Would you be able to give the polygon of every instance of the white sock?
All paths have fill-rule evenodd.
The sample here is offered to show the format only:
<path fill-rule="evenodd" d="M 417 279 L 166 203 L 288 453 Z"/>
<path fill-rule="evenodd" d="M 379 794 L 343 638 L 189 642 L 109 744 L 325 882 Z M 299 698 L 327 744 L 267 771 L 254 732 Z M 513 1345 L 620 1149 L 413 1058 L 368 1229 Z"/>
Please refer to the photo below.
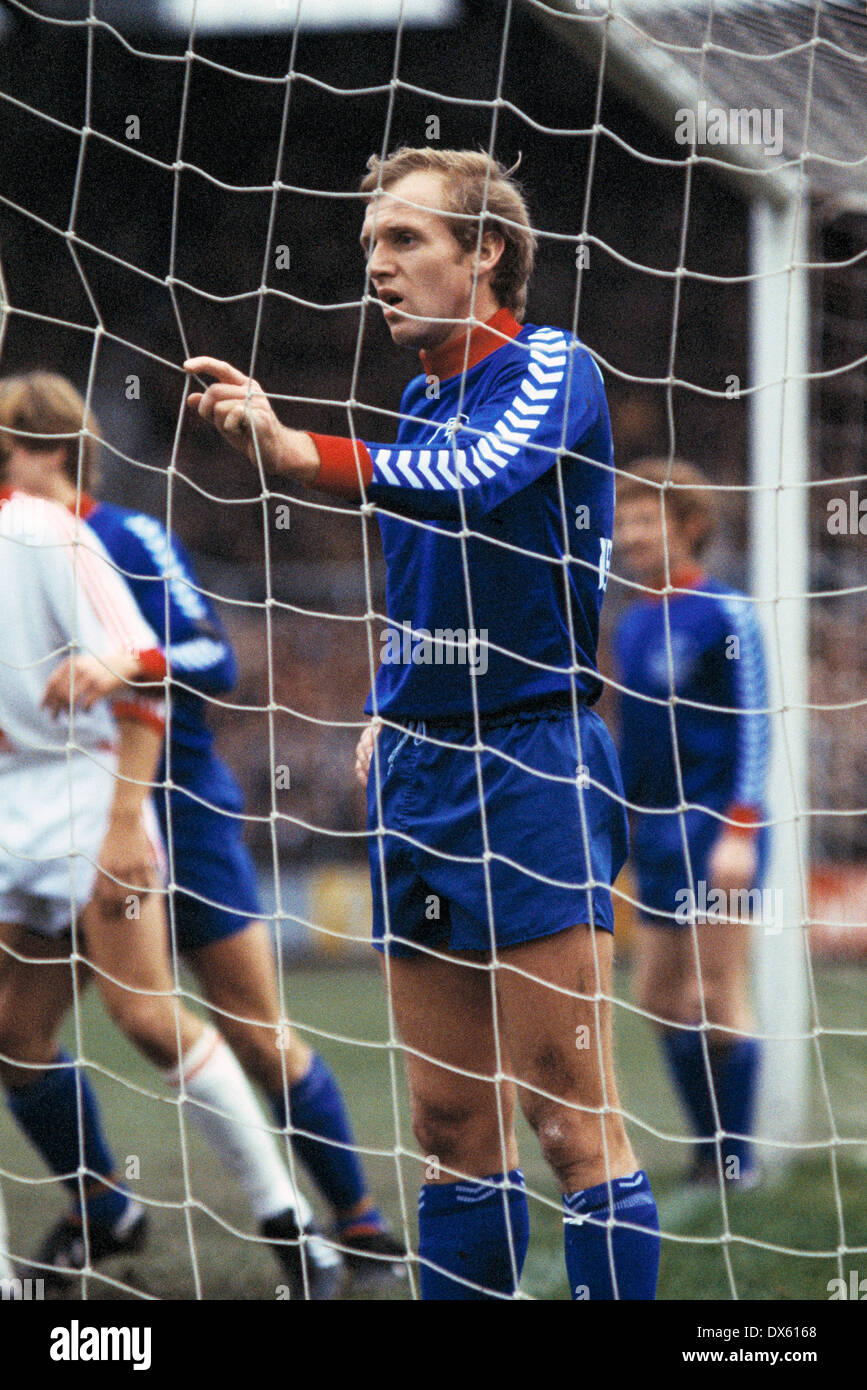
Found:
<path fill-rule="evenodd" d="M 14 1272 L 9 1255 L 9 1240 L 5 1209 L 2 1194 L 0 1190 L 0 1279 L 6 1280 L 14 1278 Z"/>
<path fill-rule="evenodd" d="M 305 1227 L 312 1218 L 312 1211 L 304 1196 L 295 1189 L 279 1153 L 275 1137 L 268 1129 L 266 1118 L 236 1057 L 217 1030 L 208 1024 L 200 1038 L 188 1051 L 181 1062 L 186 1095 L 195 1103 L 185 1106 L 185 1112 L 205 1137 L 237 1180 L 248 1199 L 255 1217 L 261 1222 L 291 1207 L 300 1226 Z M 176 1089 L 180 1088 L 181 1071 L 179 1067 L 162 1073 L 166 1081 Z"/>

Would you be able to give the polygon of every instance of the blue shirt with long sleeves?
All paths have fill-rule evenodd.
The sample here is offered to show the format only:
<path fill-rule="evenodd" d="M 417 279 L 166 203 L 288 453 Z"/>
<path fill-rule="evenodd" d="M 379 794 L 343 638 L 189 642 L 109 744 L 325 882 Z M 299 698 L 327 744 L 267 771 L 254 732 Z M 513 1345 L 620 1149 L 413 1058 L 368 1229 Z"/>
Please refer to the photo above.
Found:
<path fill-rule="evenodd" d="M 614 640 L 617 676 L 625 691 L 620 697 L 620 756 L 626 798 L 635 808 L 670 809 L 680 805 L 677 771 L 678 760 L 685 802 L 723 812 L 738 807 L 761 816 L 765 800 L 769 747 L 768 698 L 763 644 L 754 606 L 746 597 L 703 573 L 689 590 L 671 595 L 666 604 L 661 597 L 649 596 L 629 606 L 619 623 Z"/>
<path fill-rule="evenodd" d="M 211 775 L 213 735 L 207 723 L 206 698 L 228 693 L 237 682 L 238 673 L 234 653 L 213 605 L 198 585 L 189 556 L 176 537 L 170 537 L 161 522 L 149 515 L 98 500 L 88 512 L 87 519 L 125 579 L 139 607 L 157 635 L 165 653 L 172 694 L 166 730 L 171 743 L 171 775 L 192 786 Z"/>
<path fill-rule="evenodd" d="M 588 350 L 569 333 L 526 323 L 513 338 L 470 367 L 438 383 L 436 397 L 428 375 L 415 376 L 403 393 L 399 432 L 394 445 L 366 444 L 374 470 L 366 494 L 377 506 L 387 568 L 388 627 L 381 632 L 381 662 L 366 712 L 405 717 L 465 716 L 498 711 L 575 689 L 580 702 L 594 703 L 601 690 L 596 661 L 599 615 L 610 559 L 614 504 L 613 447 L 602 375 Z"/>

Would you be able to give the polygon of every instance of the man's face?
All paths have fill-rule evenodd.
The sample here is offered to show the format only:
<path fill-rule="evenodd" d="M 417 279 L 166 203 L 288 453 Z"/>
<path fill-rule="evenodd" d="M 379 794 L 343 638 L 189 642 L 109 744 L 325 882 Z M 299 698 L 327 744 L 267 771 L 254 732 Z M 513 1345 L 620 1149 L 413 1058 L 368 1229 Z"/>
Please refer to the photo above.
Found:
<path fill-rule="evenodd" d="M 666 519 L 666 531 L 664 536 L 659 496 L 649 495 L 645 498 L 633 498 L 617 503 L 614 541 L 616 554 L 631 578 L 650 587 L 664 586 L 666 577 L 666 548 L 670 573 L 690 560 L 690 547 L 688 538 L 668 508 Z"/>
<path fill-rule="evenodd" d="M 360 239 L 367 258 L 370 281 L 384 306 L 383 315 L 395 343 L 416 349 L 433 349 L 461 332 L 460 321 L 468 318 L 473 297 L 474 249 L 465 253 L 454 238 L 448 218 L 436 211 L 445 204 L 441 176 L 418 170 L 404 177 L 368 204 Z M 475 317 L 479 317 L 480 297 L 477 290 Z"/>

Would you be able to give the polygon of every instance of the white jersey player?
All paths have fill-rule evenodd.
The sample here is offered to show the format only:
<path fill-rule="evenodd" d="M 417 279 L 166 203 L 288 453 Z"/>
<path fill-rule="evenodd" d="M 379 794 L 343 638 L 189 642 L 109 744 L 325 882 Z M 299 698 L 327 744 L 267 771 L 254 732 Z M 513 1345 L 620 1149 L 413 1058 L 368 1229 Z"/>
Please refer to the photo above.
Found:
<path fill-rule="evenodd" d="M 162 724 L 162 704 L 155 697 L 125 692 L 113 707 L 106 701 L 54 712 L 43 698 L 50 675 L 62 658 L 87 653 L 100 660 L 122 680 L 147 652 L 158 651 L 158 642 L 92 532 L 65 509 L 21 492 L 0 491 L 0 572 L 3 576 L 4 607 L 0 671 L 0 921 L 20 924 L 47 935 L 66 929 L 91 898 L 116 784 L 117 762 L 117 713 Z"/>
<path fill-rule="evenodd" d="M 144 1240 L 147 1213 L 118 1179 L 86 1072 L 57 1047 L 57 1031 L 73 998 L 72 973 L 62 941 L 71 927 L 73 948 L 96 967 L 100 992 L 114 1020 L 171 1084 L 186 1091 L 188 1113 L 236 1177 L 287 1275 L 290 1297 L 333 1298 L 340 1283 L 340 1257 L 314 1232 L 309 1206 L 291 1181 L 249 1083 L 222 1036 L 175 999 L 161 894 L 154 892 L 153 839 L 143 825 L 163 734 L 161 701 L 129 684 L 163 657 L 158 642 L 94 532 L 63 506 L 6 488 L 0 490 L 0 564 L 4 609 L 0 623 L 0 1073 L 17 1123 L 74 1196 L 75 1208 L 50 1233 L 36 1259 L 47 1281 L 60 1270 L 76 1271 L 112 1254 L 137 1250 Z M 123 911 L 124 902 L 135 904 L 134 919 Z"/>

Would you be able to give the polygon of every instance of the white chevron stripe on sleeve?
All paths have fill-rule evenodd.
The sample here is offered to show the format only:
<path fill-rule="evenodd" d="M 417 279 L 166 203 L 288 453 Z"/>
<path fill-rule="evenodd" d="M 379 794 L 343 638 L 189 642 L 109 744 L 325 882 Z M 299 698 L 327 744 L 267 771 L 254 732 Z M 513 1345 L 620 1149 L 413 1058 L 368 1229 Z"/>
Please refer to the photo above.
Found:
<path fill-rule="evenodd" d="M 529 380 L 525 379 L 521 385 L 521 391 L 527 395 L 530 400 L 550 400 L 555 398 L 557 394 L 556 389 L 543 388 L 536 388 Z"/>
<path fill-rule="evenodd" d="M 546 413 L 548 408 L 546 405 L 532 405 L 516 396 L 512 402 L 510 408 L 518 411 L 523 415 L 530 417 L 540 417 Z M 532 425 L 533 429 L 539 422 L 539 418 L 526 421 L 528 426 Z"/>
<path fill-rule="evenodd" d="M 549 352 L 536 348 L 530 353 L 531 361 L 553 368 L 566 365 L 567 360 L 567 354 L 561 351 Z"/>
<path fill-rule="evenodd" d="M 527 431 L 532 432 L 537 426 L 539 422 L 537 418 L 531 417 L 524 419 L 515 414 L 510 407 L 505 413 L 504 417 L 517 431 Z M 524 437 L 529 438 L 529 433 Z"/>
<path fill-rule="evenodd" d="M 526 443 L 529 438 L 529 434 L 511 429 L 501 420 L 496 422 L 494 429 L 503 439 L 514 445 L 520 445 Z"/>
<path fill-rule="evenodd" d="M 482 457 L 478 449 L 474 447 L 470 451 L 471 456 L 474 468 L 486 478 L 491 478 L 495 476 L 495 470 L 489 466 Z"/>
<path fill-rule="evenodd" d="M 423 484 L 411 467 L 412 451 L 408 449 L 404 449 L 399 452 L 396 462 L 396 466 L 413 487 L 417 488 L 421 488 Z"/>
<path fill-rule="evenodd" d="M 400 480 L 392 470 L 389 465 L 389 459 L 392 452 L 389 448 L 378 449 L 374 462 L 374 466 L 383 476 L 386 482 L 396 486 L 400 486 Z"/>
<path fill-rule="evenodd" d="M 448 450 L 437 450 L 437 456 L 436 469 L 443 476 L 450 487 L 455 488 L 458 486 L 458 479 L 452 471 L 450 466 L 452 456 Z"/>
<path fill-rule="evenodd" d="M 419 470 L 425 480 L 433 490 L 443 490 L 443 484 L 436 476 L 431 469 L 431 464 L 432 450 L 422 450 L 419 459 Z"/>
<path fill-rule="evenodd" d="M 487 436 L 481 436 L 476 447 L 479 453 L 500 469 L 508 466 L 508 460 L 496 451 L 492 446 Z"/>
<path fill-rule="evenodd" d="M 458 474 L 467 480 L 471 486 L 478 486 L 480 480 L 472 471 L 468 464 L 466 451 L 462 450 L 457 456 L 457 470 Z"/>
<path fill-rule="evenodd" d="M 558 383 L 562 381 L 564 373 L 562 371 L 544 372 L 537 363 L 531 361 L 528 368 L 529 374 L 541 384 L 545 385 Z"/>

